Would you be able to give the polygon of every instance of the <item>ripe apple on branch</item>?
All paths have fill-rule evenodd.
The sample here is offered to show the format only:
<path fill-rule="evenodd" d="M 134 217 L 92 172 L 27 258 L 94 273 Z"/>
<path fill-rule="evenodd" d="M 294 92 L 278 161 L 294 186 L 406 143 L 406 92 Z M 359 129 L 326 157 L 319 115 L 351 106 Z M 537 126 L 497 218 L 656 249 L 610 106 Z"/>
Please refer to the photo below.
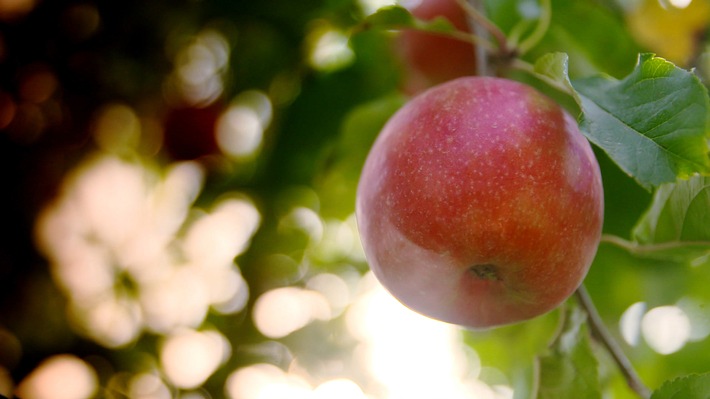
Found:
<path fill-rule="evenodd" d="M 409 100 L 384 126 L 365 161 L 358 187 L 356 213 L 366 257 L 375 276 L 403 305 L 432 318 L 476 329 L 521 322 L 549 312 L 565 302 L 573 293 L 591 332 L 615 360 L 631 389 L 645 399 L 651 395 L 604 325 L 582 283 L 602 241 L 634 253 L 663 258 L 677 256 L 676 250 L 688 247 L 687 256 L 694 256 L 694 246 L 708 246 L 698 241 L 655 242 L 654 229 L 663 202 L 653 205 L 632 241 L 602 234 L 604 210 L 602 176 L 590 142 L 606 153 L 618 167 L 648 191 L 663 184 L 682 184 L 682 179 L 710 173 L 706 132 L 710 123 L 710 100 L 706 89 L 696 75 L 652 54 L 640 54 L 635 69 L 621 81 L 604 75 L 573 80 L 568 76 L 568 55 L 550 52 L 533 63 L 523 57 L 541 41 L 551 22 L 551 1 L 543 0 L 539 20 L 526 37 L 508 37 L 477 8 L 463 0 L 455 1 L 476 29 L 461 28 L 456 11 L 443 6 L 451 3 L 433 0 L 410 13 L 401 7 L 384 8 L 365 20 L 362 28 L 405 29 L 398 39 L 411 49 L 417 44 L 405 41 L 424 38 L 418 45 L 425 49 L 432 34 L 463 42 L 461 48 L 484 50 L 485 57 L 475 57 L 476 71 L 459 71 L 461 55 L 450 50 L 429 60 L 406 51 L 397 52 L 406 64 L 405 77 L 418 76 L 420 89 L 408 81 L 409 93 L 430 87 Z M 508 78 L 510 70 L 522 71 L 574 100 L 581 112 L 577 120 L 558 104 L 529 85 Z M 494 70 L 498 77 L 465 75 Z M 419 62 L 428 60 L 431 73 L 427 76 Z M 538 378 L 554 380 L 555 376 L 543 370 Z M 410 29 L 423 30 L 426 35 L 415 36 Z M 571 310 L 569 319 L 580 319 Z M 439 10 L 439 18 L 428 11 Z M 494 68 L 481 67 L 495 62 Z"/>

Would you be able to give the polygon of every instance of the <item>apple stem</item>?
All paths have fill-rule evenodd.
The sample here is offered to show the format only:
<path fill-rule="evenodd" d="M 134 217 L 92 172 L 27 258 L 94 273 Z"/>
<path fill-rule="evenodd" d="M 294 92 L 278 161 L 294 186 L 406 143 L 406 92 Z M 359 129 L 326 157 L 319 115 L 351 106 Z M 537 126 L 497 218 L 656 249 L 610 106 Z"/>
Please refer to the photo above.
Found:
<path fill-rule="evenodd" d="M 458 1 L 467 12 L 469 16 L 468 20 L 470 28 L 474 35 L 485 41 L 489 41 L 489 32 L 480 21 L 488 21 L 485 14 L 485 9 L 482 0 L 468 0 L 468 4 L 464 1 Z M 481 46 L 475 46 L 476 68 L 476 74 L 480 76 L 487 76 L 490 74 L 489 61 L 489 56 L 488 52 L 492 49 L 486 49 Z M 473 13 L 470 11 L 472 10 L 476 11 Z"/>
<path fill-rule="evenodd" d="M 640 397 L 646 399 L 650 398 L 651 392 L 642 381 L 630 361 L 617 342 L 605 325 L 584 285 L 581 285 L 576 292 L 576 296 L 580 304 L 587 314 L 592 336 L 598 341 L 602 343 L 615 361 L 626 380 L 629 387 Z"/>
<path fill-rule="evenodd" d="M 480 37 L 485 40 L 491 35 L 497 45 L 497 49 L 494 51 L 495 55 L 502 59 L 511 59 L 514 51 L 509 48 L 508 40 L 505 33 L 496 25 L 487 18 L 485 8 L 484 0 L 456 0 L 463 9 L 467 12 L 474 36 Z M 476 50 L 478 75 L 483 76 L 491 75 L 490 60 L 490 56 L 485 49 L 477 48 Z"/>

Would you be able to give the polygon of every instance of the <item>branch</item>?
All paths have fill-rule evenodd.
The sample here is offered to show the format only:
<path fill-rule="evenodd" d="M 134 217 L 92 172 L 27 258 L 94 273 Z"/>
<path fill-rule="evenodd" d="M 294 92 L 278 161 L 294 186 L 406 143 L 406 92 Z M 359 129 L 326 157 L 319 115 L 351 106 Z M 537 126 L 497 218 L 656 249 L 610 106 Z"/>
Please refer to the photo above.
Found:
<path fill-rule="evenodd" d="M 592 335 L 597 341 L 601 342 L 611 355 L 625 378 L 629 387 L 640 397 L 646 399 L 650 398 L 651 392 L 645 385 L 636 372 L 630 361 L 604 324 L 585 287 L 582 285 L 577 289 L 576 294 L 580 304 L 587 313 Z"/>
<path fill-rule="evenodd" d="M 704 247 L 710 248 L 710 241 L 670 241 L 661 243 L 647 244 L 641 244 L 631 241 L 626 240 L 620 237 L 608 234 L 604 234 L 601 238 L 601 242 L 611 244 L 626 250 L 631 253 L 641 255 L 651 254 L 658 251 L 681 249 L 693 246 Z"/>

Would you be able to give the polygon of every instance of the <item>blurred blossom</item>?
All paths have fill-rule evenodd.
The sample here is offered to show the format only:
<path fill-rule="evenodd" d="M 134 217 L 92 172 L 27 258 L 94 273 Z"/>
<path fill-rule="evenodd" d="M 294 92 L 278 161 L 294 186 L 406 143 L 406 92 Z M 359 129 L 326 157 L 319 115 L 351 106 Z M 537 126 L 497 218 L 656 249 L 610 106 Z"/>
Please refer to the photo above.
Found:
<path fill-rule="evenodd" d="M 260 222 L 260 214 L 246 197 L 233 195 L 218 200 L 210 211 L 192 209 L 192 204 L 201 189 L 203 173 L 198 164 L 188 162 L 172 164 L 163 171 L 151 169 L 140 163 L 102 154 L 83 164 L 67 177 L 58 198 L 46 208 L 37 223 L 38 244 L 50 261 L 54 279 L 69 298 L 69 311 L 76 328 L 106 347 L 116 347 L 131 343 L 145 328 L 160 333 L 170 333 L 185 327 L 198 327 L 212 305 L 225 313 L 240 311 L 247 302 L 248 289 L 233 259 L 246 249 Z"/>
<path fill-rule="evenodd" d="M 382 398 L 393 399 L 428 398 L 438 397 L 454 399 L 513 398 L 513 390 L 506 386 L 491 387 L 476 378 L 481 369 L 477 356 L 464 344 L 461 332 L 458 327 L 427 318 L 407 309 L 381 287 L 372 274 L 368 273 L 363 280 L 364 291 L 349 310 L 347 316 L 349 330 L 361 343 L 357 353 L 374 379 L 379 383 L 384 391 Z"/>
<path fill-rule="evenodd" d="M 215 370 L 228 359 L 231 353 L 231 348 L 226 338 L 217 331 L 208 331 L 200 332 L 192 330 L 184 330 L 167 337 L 162 345 L 160 358 L 162 367 L 168 379 L 176 386 L 180 388 L 194 388 L 203 384 Z"/>
<path fill-rule="evenodd" d="M 16 393 L 17 397 L 36 399 L 90 399 L 97 390 L 97 377 L 95 371 L 85 362 L 73 355 L 56 355 L 45 360 L 20 383 Z"/>

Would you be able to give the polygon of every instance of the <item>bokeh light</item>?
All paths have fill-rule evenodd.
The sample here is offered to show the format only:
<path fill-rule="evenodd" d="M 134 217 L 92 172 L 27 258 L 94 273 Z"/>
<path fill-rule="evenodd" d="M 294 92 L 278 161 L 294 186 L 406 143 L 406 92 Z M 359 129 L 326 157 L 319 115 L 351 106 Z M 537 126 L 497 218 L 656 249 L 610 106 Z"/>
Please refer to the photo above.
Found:
<path fill-rule="evenodd" d="M 17 396 L 25 398 L 38 399 L 86 399 L 91 398 L 97 389 L 97 377 L 94 370 L 85 362 L 73 355 L 56 355 L 45 360 L 29 375 L 21 382 L 17 390 Z"/>
<path fill-rule="evenodd" d="M 668 5 L 669 4 L 673 7 L 681 9 L 687 8 L 692 2 L 694 0 L 659 0 L 663 6 L 665 6 L 667 1 Z"/>
<path fill-rule="evenodd" d="M 312 67 L 318 70 L 327 71 L 333 71 L 344 67 L 353 62 L 355 54 L 349 45 L 349 39 L 345 34 L 325 23 L 314 23 L 314 27 L 310 33 L 308 38 L 310 45 L 309 61 Z"/>
<path fill-rule="evenodd" d="M 629 345 L 636 346 L 639 342 L 641 334 L 641 321 L 646 309 L 646 304 L 643 302 L 637 302 L 628 307 L 621 316 L 619 325 L 621 334 L 624 339 Z"/>
<path fill-rule="evenodd" d="M 690 337 L 691 327 L 690 321 L 688 317 L 682 309 L 676 306 L 660 306 L 651 309 L 644 315 L 641 321 L 641 330 L 646 341 L 651 348 L 660 354 L 670 354 L 677 351 L 683 347 Z"/>
<path fill-rule="evenodd" d="M 364 15 L 369 15 L 375 13 L 379 8 L 391 5 L 397 4 L 397 0 L 357 0 Z"/>
<path fill-rule="evenodd" d="M 206 29 L 182 45 L 174 55 L 174 71 L 167 80 L 165 89 L 166 97 L 169 102 L 176 103 L 184 102 L 191 105 L 205 106 L 213 102 L 224 92 L 224 75 L 227 70 L 230 54 L 230 46 L 228 41 L 220 32 L 210 29 Z"/>
<path fill-rule="evenodd" d="M 217 143 L 222 152 L 234 158 L 249 158 L 256 154 L 261 145 L 265 131 L 271 122 L 272 116 L 272 104 L 268 97 L 260 91 L 247 91 L 236 97 L 231 104 L 218 119 L 216 127 L 216 137 Z"/>
<path fill-rule="evenodd" d="M 129 383 L 129 397 L 136 399 L 170 399 L 172 396 L 170 391 L 161 378 L 154 374 L 148 373 L 142 373 L 134 376 Z"/>
<path fill-rule="evenodd" d="M 100 149 L 109 153 L 124 151 L 136 148 L 139 143 L 141 135 L 141 130 L 140 121 L 134 110 L 130 107 L 124 104 L 110 104 L 103 107 L 95 118 L 94 125 L 94 139 L 97 145 Z"/>
<path fill-rule="evenodd" d="M 217 370 L 220 365 L 228 359 L 231 352 L 231 348 L 226 338 L 220 333 L 216 331 L 204 331 L 184 330 L 168 336 L 162 346 L 160 358 L 162 367 L 168 379 L 176 386 L 182 388 L 195 388 L 203 384 L 208 377 Z"/>
<path fill-rule="evenodd" d="M 283 287 L 268 291 L 260 296 L 254 305 L 253 316 L 255 324 L 261 333 L 270 338 L 279 338 L 284 337 L 304 327 L 314 320 L 327 320 L 332 316 L 328 301 L 320 292 L 293 287 Z"/>

